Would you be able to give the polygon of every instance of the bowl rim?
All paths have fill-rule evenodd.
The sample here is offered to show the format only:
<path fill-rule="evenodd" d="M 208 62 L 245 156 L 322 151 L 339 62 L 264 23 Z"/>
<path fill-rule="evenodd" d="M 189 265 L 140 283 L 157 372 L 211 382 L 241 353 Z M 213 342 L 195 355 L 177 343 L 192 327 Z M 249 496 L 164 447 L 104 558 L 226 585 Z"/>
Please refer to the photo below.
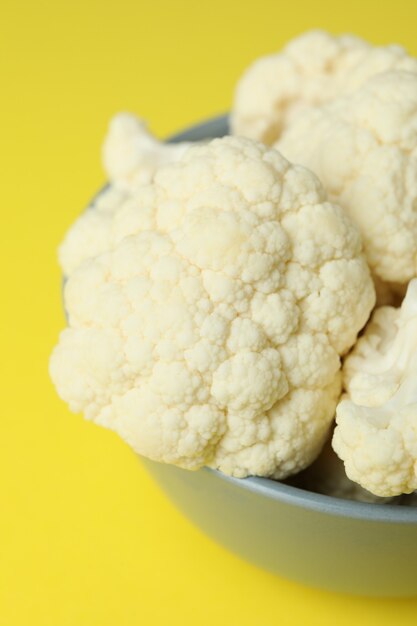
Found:
<path fill-rule="evenodd" d="M 329 515 L 361 520 L 417 525 L 417 507 L 404 505 L 361 502 L 318 493 L 283 483 L 279 481 L 264 477 L 251 476 L 244 478 L 238 478 L 226 475 L 215 469 L 205 467 L 201 471 L 212 474 L 216 478 L 224 481 L 236 488 L 246 490 L 261 496 L 293 506 Z"/>
<path fill-rule="evenodd" d="M 267 498 L 306 509 L 326 514 L 363 520 L 407 524 L 417 524 L 417 507 L 402 506 L 397 504 L 380 504 L 355 501 L 313 492 L 268 478 L 251 476 L 246 478 L 238 478 L 227 475 L 215 469 L 204 467 L 202 471 L 239 489 L 243 489 Z M 228 134 L 229 126 L 229 115 L 224 113 L 193 124 L 167 137 L 166 142 L 173 143 L 184 141 L 194 141 L 219 137 Z"/>

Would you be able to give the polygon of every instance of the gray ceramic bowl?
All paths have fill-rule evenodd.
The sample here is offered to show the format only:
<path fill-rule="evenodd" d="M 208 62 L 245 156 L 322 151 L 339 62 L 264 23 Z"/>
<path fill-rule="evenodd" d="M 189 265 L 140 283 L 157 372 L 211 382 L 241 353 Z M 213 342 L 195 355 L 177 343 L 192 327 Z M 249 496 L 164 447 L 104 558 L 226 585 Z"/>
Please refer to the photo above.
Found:
<path fill-rule="evenodd" d="M 263 478 L 233 479 L 213 470 L 207 469 L 191 472 L 143 459 L 144 465 L 175 505 L 193 522 L 214 539 L 242 557 L 272 572 L 306 584 L 331 590 L 364 595 L 385 596 L 417 596 L 417 508 L 359 503 L 318 494 Z M 220 117 L 190 129 L 172 138 L 171 141 L 191 141 L 221 136 L 228 133 L 227 117 Z"/>

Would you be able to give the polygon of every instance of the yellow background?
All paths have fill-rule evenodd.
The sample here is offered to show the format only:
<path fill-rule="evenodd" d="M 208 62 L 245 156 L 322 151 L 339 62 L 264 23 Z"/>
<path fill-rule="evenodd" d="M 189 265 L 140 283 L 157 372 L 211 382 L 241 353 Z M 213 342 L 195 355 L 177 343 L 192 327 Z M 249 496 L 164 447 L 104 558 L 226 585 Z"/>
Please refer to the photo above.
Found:
<path fill-rule="evenodd" d="M 56 248 L 65 231 L 104 179 L 98 154 L 109 117 L 120 109 L 132 110 L 147 118 L 155 131 L 162 136 L 230 108 L 234 84 L 243 69 L 256 56 L 279 49 L 287 39 L 311 27 L 323 27 L 335 32 L 352 31 L 377 43 L 400 42 L 417 56 L 417 1 L 322 1 L 212 0 L 206 3 L 163 0 L 0 0 L 0 183 L 1 221 L 0 390 L 0 626 L 236 626 L 416 625 L 417 600 L 376 600 L 347 597 L 309 589 L 275 577 L 239 560 L 206 538 L 175 511 L 145 473 L 136 457 L 116 436 L 75 417 L 57 397 L 47 375 L 47 358 L 64 322 L 60 299 L 60 274 L 56 260 Z"/>

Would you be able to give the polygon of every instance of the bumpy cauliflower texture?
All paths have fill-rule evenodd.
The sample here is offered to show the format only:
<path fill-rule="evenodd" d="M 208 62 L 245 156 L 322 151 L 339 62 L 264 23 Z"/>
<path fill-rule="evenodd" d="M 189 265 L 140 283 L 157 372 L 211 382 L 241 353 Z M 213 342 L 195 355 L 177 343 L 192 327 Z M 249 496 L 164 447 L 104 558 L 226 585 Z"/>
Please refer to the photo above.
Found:
<path fill-rule="evenodd" d="M 320 105 L 329 101 L 340 95 L 351 93 L 366 82 L 371 77 L 382 72 L 395 69 L 417 72 L 417 60 L 408 56 L 404 49 L 396 45 L 381 47 L 374 47 L 360 38 L 351 35 L 333 36 L 323 31 L 306 32 L 289 43 L 282 52 L 261 58 L 251 65 L 239 82 L 236 91 L 232 117 L 232 133 L 263 141 L 268 144 L 273 144 L 298 114 L 313 106 Z"/>
<path fill-rule="evenodd" d="M 151 458 L 195 470 L 205 464 L 236 476 L 263 475 L 281 478 L 305 468 L 319 452 L 332 421 L 340 390 L 339 355 L 350 348 L 374 305 L 374 291 L 357 231 L 341 208 L 328 203 L 318 179 L 302 166 L 293 166 L 276 151 L 244 139 L 226 138 L 191 148 L 178 163 L 159 169 L 152 184 L 141 187 L 113 216 L 109 251 L 82 263 L 68 278 L 64 292 L 70 327 L 63 332 L 51 359 L 50 371 L 59 393 L 74 411 L 83 411 L 87 418 L 117 431 L 136 451 Z"/>
<path fill-rule="evenodd" d="M 331 445 L 331 437 L 326 442 L 320 454 L 317 458 L 308 468 L 287 480 L 286 483 L 306 490 L 342 499 L 379 504 L 399 504 L 402 498 L 382 498 L 362 488 L 358 483 L 354 482 L 347 477 L 343 463 L 335 453 Z"/>
<path fill-rule="evenodd" d="M 376 310 L 364 336 L 359 339 L 352 353 L 346 360 L 344 367 L 344 380 L 348 395 L 337 407 L 337 425 L 333 439 L 333 447 L 345 464 L 347 476 L 378 496 L 393 496 L 417 490 L 417 280 L 412 280 L 401 308 L 383 307 Z"/>
<path fill-rule="evenodd" d="M 294 122 L 276 145 L 289 160 L 304 164 L 318 175 L 333 201 L 337 202 L 345 209 L 360 228 L 369 265 L 375 275 L 384 281 L 396 283 L 406 283 L 417 274 L 417 74 L 397 71 L 378 75 L 370 80 L 354 94 L 336 100 L 325 106 L 308 111 Z"/>

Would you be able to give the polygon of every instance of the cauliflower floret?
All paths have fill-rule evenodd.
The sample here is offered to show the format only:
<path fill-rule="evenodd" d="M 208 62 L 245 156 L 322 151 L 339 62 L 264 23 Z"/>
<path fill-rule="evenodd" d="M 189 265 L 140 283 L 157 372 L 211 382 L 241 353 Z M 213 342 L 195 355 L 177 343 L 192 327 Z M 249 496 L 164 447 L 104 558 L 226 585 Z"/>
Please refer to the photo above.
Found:
<path fill-rule="evenodd" d="M 157 140 L 149 131 L 144 121 L 129 113 L 119 113 L 111 120 L 108 133 L 103 146 L 103 162 L 105 170 L 111 183 L 120 188 L 129 191 L 140 185 L 150 183 L 160 166 L 179 160 L 191 144 L 187 142 L 165 144 Z"/>
<path fill-rule="evenodd" d="M 340 392 L 340 354 L 348 350 L 369 316 L 376 295 L 356 230 L 339 208 L 328 203 L 316 176 L 300 166 L 293 166 L 277 152 L 249 140 L 228 137 L 189 149 L 178 162 L 159 169 L 152 184 L 137 189 L 127 206 L 113 214 L 108 251 L 83 263 L 68 278 L 64 291 L 69 323 L 51 357 L 50 372 L 60 395 L 74 411 L 83 411 L 86 417 L 119 433 L 137 452 L 152 459 L 194 469 L 207 465 L 234 476 L 261 475 L 283 478 L 311 464 L 326 438 Z M 311 228 L 301 226 L 304 219 L 313 219 Z"/>
<path fill-rule="evenodd" d="M 383 281 L 405 284 L 417 274 L 417 73 L 397 71 L 378 75 L 371 79 L 354 94 L 338 99 L 327 105 L 308 111 L 288 128 L 276 146 L 287 158 L 311 168 L 320 178 L 332 200 L 345 209 L 361 231 L 368 262 L 374 274 Z"/>
<path fill-rule="evenodd" d="M 233 133 L 259 140 L 271 145 L 300 113 L 313 106 L 324 104 L 340 95 L 351 93 L 367 81 L 370 77 L 382 72 L 396 69 L 417 72 L 417 60 L 408 56 L 404 49 L 396 45 L 381 47 L 374 47 L 360 38 L 350 35 L 335 36 L 320 30 L 313 30 L 294 39 L 279 53 L 260 58 L 247 69 L 237 86 L 231 122 Z"/>
<path fill-rule="evenodd" d="M 383 307 L 376 310 L 368 327 L 344 363 L 344 379 L 347 395 L 339 404 L 337 410 L 337 425 L 333 439 L 333 448 L 345 464 L 348 477 L 378 496 L 393 496 L 414 491 L 417 486 L 417 278 L 410 283 L 401 308 Z"/>
<path fill-rule="evenodd" d="M 361 502 L 380 504 L 400 504 L 402 499 L 392 497 L 386 498 L 382 498 L 371 493 L 349 479 L 346 475 L 344 465 L 332 449 L 331 442 L 332 437 L 330 436 L 316 460 L 305 470 L 287 480 L 287 484 L 310 491 L 333 497 Z"/>

